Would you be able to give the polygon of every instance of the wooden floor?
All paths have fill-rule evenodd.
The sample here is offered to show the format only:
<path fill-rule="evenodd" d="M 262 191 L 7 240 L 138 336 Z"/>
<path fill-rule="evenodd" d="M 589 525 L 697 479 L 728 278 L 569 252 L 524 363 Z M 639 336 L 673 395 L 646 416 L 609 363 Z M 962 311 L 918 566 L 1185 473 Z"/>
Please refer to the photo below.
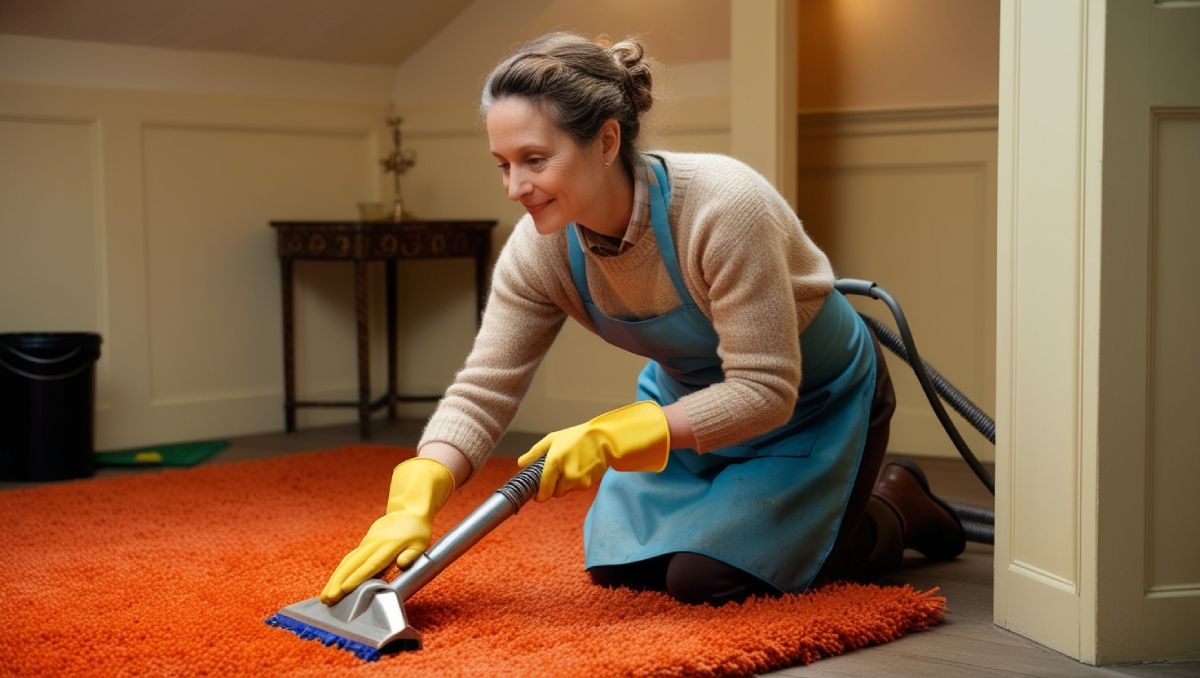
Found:
<path fill-rule="evenodd" d="M 777 677 L 824 676 L 849 677 L 869 676 L 976 677 L 998 676 L 1081 677 L 1108 676 L 1200 676 L 1200 663 L 1143 665 L 1099 668 L 1087 666 L 992 624 L 992 547 L 970 544 L 966 553 L 952 562 L 931 564 L 914 554 L 889 581 L 909 583 L 922 590 L 938 587 L 948 599 L 950 611 L 945 623 L 933 630 L 908 636 L 898 641 L 824 660 L 806 667 L 794 667 L 770 674 Z M 294 452 L 326 449 L 358 441 L 357 426 L 348 425 L 303 430 L 294 434 L 268 434 L 234 439 L 231 446 L 206 464 L 271 457 Z M 936 492 L 945 498 L 970 504 L 991 506 L 990 496 L 962 461 L 929 459 L 920 462 Z M 421 420 L 401 420 L 397 422 L 376 421 L 372 442 L 414 446 L 422 428 Z M 540 438 L 534 434 L 508 434 L 497 447 L 496 454 L 516 457 Z M 105 468 L 98 471 L 98 477 L 154 471 Z M 26 483 L 0 483 L 0 490 L 30 485 Z M 386 492 L 387 479 L 380 478 L 380 492 Z"/>

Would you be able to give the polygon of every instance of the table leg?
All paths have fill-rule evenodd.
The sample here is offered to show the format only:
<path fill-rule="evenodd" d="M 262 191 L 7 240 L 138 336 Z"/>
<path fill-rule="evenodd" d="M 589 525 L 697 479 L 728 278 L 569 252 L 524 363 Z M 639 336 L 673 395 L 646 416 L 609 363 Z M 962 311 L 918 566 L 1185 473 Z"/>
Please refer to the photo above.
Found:
<path fill-rule="evenodd" d="M 486 232 L 480 235 L 481 239 L 476 249 L 475 262 L 475 269 L 477 320 L 477 329 L 481 327 L 489 282 L 487 275 L 487 269 L 490 258 L 491 245 L 490 234 Z"/>
<path fill-rule="evenodd" d="M 295 377 L 294 366 L 294 321 L 293 260 L 284 258 L 280 260 L 283 333 L 283 354 L 285 429 L 288 434 L 296 431 Z"/>
<path fill-rule="evenodd" d="M 388 382 L 387 389 L 388 407 L 387 411 L 389 421 L 397 421 L 398 384 L 397 379 L 397 311 L 396 307 L 397 299 L 397 263 L 393 260 L 387 260 L 385 264 L 387 320 L 387 366 Z"/>
<path fill-rule="evenodd" d="M 361 439 L 366 440 L 370 438 L 370 376 L 369 333 L 367 291 L 367 261 L 358 258 L 355 262 L 354 282 L 355 288 L 355 306 L 357 330 L 358 394 L 358 408 Z"/>

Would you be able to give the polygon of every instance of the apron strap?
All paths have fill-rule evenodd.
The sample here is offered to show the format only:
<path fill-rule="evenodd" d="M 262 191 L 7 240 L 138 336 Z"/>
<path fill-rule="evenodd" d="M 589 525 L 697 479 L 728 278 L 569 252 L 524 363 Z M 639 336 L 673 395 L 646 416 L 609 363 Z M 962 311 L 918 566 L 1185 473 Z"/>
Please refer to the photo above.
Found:
<path fill-rule="evenodd" d="M 694 302 L 684 283 L 678 261 L 667 215 L 667 206 L 671 192 L 670 185 L 663 162 L 651 156 L 643 156 L 647 165 L 651 167 L 657 179 L 658 186 L 648 186 L 650 199 L 651 223 L 656 239 L 660 255 L 682 305 L 694 305 Z M 585 304 L 594 304 L 587 282 L 585 256 L 582 240 L 578 232 L 578 224 L 572 223 L 567 226 L 567 245 L 569 265 L 575 286 Z"/>
<path fill-rule="evenodd" d="M 575 286 L 585 304 L 594 304 L 586 278 L 586 265 L 582 242 L 577 231 L 578 227 L 574 222 L 567 226 L 567 245 L 569 265 Z"/>
<path fill-rule="evenodd" d="M 671 190 L 664 164 L 658 158 L 646 162 L 654 171 L 659 186 L 649 186 L 651 214 L 651 223 L 657 242 L 661 258 L 676 290 L 678 297 L 683 305 L 694 305 L 694 302 L 683 281 L 668 220 L 667 209 Z"/>

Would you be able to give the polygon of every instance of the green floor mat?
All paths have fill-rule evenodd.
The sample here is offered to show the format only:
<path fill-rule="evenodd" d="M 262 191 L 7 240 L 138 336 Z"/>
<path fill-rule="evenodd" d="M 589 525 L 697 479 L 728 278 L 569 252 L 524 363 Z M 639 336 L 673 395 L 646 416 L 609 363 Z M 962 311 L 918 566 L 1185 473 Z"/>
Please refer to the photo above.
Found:
<path fill-rule="evenodd" d="M 165 466 L 186 467 L 195 465 L 211 457 L 229 446 L 229 441 L 221 440 L 171 444 L 100 453 L 94 455 L 97 466 Z"/>

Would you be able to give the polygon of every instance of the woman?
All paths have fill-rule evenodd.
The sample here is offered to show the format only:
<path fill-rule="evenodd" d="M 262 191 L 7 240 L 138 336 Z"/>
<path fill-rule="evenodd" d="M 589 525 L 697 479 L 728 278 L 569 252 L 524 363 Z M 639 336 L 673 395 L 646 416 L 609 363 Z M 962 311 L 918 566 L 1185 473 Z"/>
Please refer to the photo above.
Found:
<path fill-rule="evenodd" d="M 650 359 L 637 383 L 637 402 L 545 437 L 520 459 L 522 466 L 547 457 L 537 497 L 541 502 L 601 482 L 584 526 L 585 565 L 596 583 L 660 589 L 682 601 L 718 604 L 756 594 L 799 591 L 822 579 L 874 577 L 899 563 L 905 545 L 937 558 L 953 558 L 964 546 L 961 526 L 912 465 L 890 465 L 875 484 L 895 403 L 888 372 L 870 332 L 836 290 L 830 264 L 771 185 L 744 164 L 724 156 L 638 151 L 639 118 L 652 104 L 650 70 L 636 41 L 601 46 L 576 35 L 554 33 L 529 42 L 496 67 L 485 86 L 482 103 L 490 144 L 509 197 L 527 208 L 499 257 L 485 316 L 471 354 L 425 428 L 416 457 L 396 467 L 386 513 L 338 567 L 320 595 L 330 605 L 393 561 L 405 568 L 429 545 L 432 516 L 486 459 L 511 420 L 540 361 L 568 316 L 615 345 Z"/>

